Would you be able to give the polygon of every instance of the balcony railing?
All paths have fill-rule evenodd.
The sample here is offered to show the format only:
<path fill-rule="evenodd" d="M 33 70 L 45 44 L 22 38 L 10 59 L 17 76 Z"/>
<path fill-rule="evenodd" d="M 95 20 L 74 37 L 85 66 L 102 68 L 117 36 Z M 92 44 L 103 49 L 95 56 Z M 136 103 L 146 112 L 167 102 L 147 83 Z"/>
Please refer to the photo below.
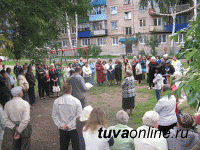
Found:
<path fill-rule="evenodd" d="M 176 24 L 175 27 L 175 32 L 176 32 L 180 30 L 188 27 L 188 23 L 185 23 L 181 24 Z M 173 24 L 168 24 L 170 25 L 165 25 L 164 27 L 164 31 L 167 32 L 172 32 L 173 28 Z"/>
<path fill-rule="evenodd" d="M 78 38 L 91 37 L 91 32 L 89 31 L 78 31 Z"/>
<path fill-rule="evenodd" d="M 90 15 L 89 17 L 89 21 L 94 21 L 103 20 L 107 20 L 107 14 L 99 14 L 95 15 Z"/>
<path fill-rule="evenodd" d="M 156 26 L 150 25 L 149 31 L 152 32 L 164 32 L 164 25 L 158 26 Z"/>
<path fill-rule="evenodd" d="M 103 29 L 101 30 L 95 30 L 91 31 L 91 36 L 103 36 L 107 35 L 107 29 Z"/>

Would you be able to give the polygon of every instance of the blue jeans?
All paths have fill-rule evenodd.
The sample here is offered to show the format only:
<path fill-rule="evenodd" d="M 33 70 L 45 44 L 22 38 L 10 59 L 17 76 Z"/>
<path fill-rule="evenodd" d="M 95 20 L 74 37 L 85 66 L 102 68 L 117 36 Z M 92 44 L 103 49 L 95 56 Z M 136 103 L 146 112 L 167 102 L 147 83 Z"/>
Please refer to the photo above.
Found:
<path fill-rule="evenodd" d="M 91 84 L 94 84 L 94 80 L 95 72 L 92 72 L 91 77 Z"/>
<path fill-rule="evenodd" d="M 160 100 L 160 94 L 162 89 L 158 90 L 157 89 L 155 90 L 156 94 L 157 101 Z"/>

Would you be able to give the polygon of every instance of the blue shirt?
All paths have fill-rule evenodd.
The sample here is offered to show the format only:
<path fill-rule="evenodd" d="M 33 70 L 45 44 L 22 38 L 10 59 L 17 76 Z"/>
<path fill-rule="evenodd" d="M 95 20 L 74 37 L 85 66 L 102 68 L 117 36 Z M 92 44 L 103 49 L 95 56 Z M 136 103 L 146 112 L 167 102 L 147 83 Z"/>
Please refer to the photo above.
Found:
<path fill-rule="evenodd" d="M 12 75 L 7 73 L 8 76 L 10 80 L 11 84 L 11 86 L 15 85 L 15 81 L 13 76 Z"/>
<path fill-rule="evenodd" d="M 161 60 L 159 59 L 155 61 L 157 62 L 156 63 L 159 65 L 161 62 Z"/>
<path fill-rule="evenodd" d="M 95 72 L 95 64 L 93 63 L 89 63 L 90 68 L 92 72 Z"/>

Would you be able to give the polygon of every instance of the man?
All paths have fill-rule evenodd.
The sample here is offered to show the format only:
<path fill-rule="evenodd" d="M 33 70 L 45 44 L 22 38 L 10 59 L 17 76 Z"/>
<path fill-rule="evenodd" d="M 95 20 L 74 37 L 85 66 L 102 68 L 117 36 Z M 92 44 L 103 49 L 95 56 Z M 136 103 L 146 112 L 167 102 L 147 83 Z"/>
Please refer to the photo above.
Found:
<path fill-rule="evenodd" d="M 83 61 L 83 58 L 81 57 L 79 63 L 79 65 L 82 69 L 84 65 Z M 81 76 L 83 76 L 83 72 L 81 72 Z"/>
<path fill-rule="evenodd" d="M 11 68 L 7 67 L 9 68 L 6 68 L 6 73 L 10 80 L 11 86 L 11 88 L 13 88 L 15 84 L 15 78 L 10 74 L 11 72 Z"/>
<path fill-rule="evenodd" d="M 13 149 L 16 150 L 26 149 L 30 149 L 30 138 L 32 131 L 30 121 L 30 107 L 29 103 L 22 99 L 23 95 L 22 87 L 18 86 L 12 89 L 11 92 L 13 99 L 6 103 L 4 110 L 3 118 L 5 127 L 6 127 L 5 130 L 4 136 L 5 135 L 9 134 L 10 130 L 13 130 L 11 131 L 13 138 L 14 136 L 13 145 Z M 2 149 L 5 149 L 5 147 L 8 141 L 5 140 L 7 139 L 3 139 L 3 142 Z"/>
<path fill-rule="evenodd" d="M 20 67 L 18 62 L 16 62 L 16 66 L 14 66 L 14 74 L 16 75 L 16 79 L 19 74 L 20 74 L 19 71 L 21 69 L 21 65 Z"/>
<path fill-rule="evenodd" d="M 163 132 L 164 137 L 165 136 L 169 130 L 176 126 L 177 122 L 176 111 L 175 113 L 176 105 L 176 99 L 174 95 L 173 95 L 170 97 L 167 96 L 169 95 L 165 95 L 158 101 L 154 110 L 155 111 L 158 113 L 159 113 L 160 116 L 158 129 Z M 163 87 L 163 92 L 167 91 L 168 89 L 170 92 L 171 88 L 169 86 L 165 84 Z"/>
<path fill-rule="evenodd" d="M 155 150 L 168 150 L 167 143 L 166 139 L 163 136 L 161 132 L 157 130 L 158 127 L 159 115 L 157 112 L 153 111 L 149 111 L 145 113 L 142 119 L 144 125 L 139 127 L 137 130 L 137 135 L 134 139 L 134 143 L 135 147 L 136 150 Z"/>
<path fill-rule="evenodd" d="M 163 57 L 163 58 L 165 61 L 165 63 L 168 59 L 168 54 L 164 54 Z"/>
<path fill-rule="evenodd" d="M 6 68 L 4 64 L 2 66 L 2 70 L 6 71 Z"/>
<path fill-rule="evenodd" d="M 2 74 L 6 82 L 6 86 L 7 86 L 10 91 L 11 89 L 11 82 L 8 76 L 7 75 L 6 71 L 5 70 L 1 70 L 1 74 Z"/>
<path fill-rule="evenodd" d="M 78 134 L 76 128 L 76 118 L 80 116 L 82 113 L 82 107 L 80 101 L 76 98 L 71 95 L 72 91 L 72 85 L 68 83 L 65 83 L 63 87 L 63 89 L 64 95 L 58 98 L 54 101 L 53 106 L 52 117 L 54 122 L 57 127 L 58 125 L 60 136 L 60 150 L 68 150 L 68 148 L 70 140 L 71 138 L 72 146 L 73 150 L 79 150 L 79 143 Z"/>
<path fill-rule="evenodd" d="M 75 69 L 78 65 L 79 67 L 78 61 L 75 59 L 73 60 L 74 64 L 73 62 L 72 67 Z"/>
<path fill-rule="evenodd" d="M 175 69 L 175 72 L 181 72 L 181 61 L 176 59 L 178 58 L 174 55 L 173 58 L 172 64 Z"/>
<path fill-rule="evenodd" d="M 44 77 L 45 72 L 43 68 L 42 69 L 41 64 L 38 64 L 38 66 L 36 70 L 36 75 L 38 82 L 38 90 L 40 99 L 43 100 L 44 96 L 44 87 L 45 81 L 44 83 L 45 79 L 44 80 L 45 75 Z"/>
<path fill-rule="evenodd" d="M 73 76 L 71 76 L 71 79 L 70 77 L 69 82 L 72 86 L 72 96 L 73 96 L 79 99 L 81 103 L 83 108 L 86 106 L 85 93 L 88 89 L 89 91 L 89 88 L 87 88 L 83 77 L 81 75 L 82 70 L 80 66 L 79 66 L 75 68 L 75 72 Z"/>

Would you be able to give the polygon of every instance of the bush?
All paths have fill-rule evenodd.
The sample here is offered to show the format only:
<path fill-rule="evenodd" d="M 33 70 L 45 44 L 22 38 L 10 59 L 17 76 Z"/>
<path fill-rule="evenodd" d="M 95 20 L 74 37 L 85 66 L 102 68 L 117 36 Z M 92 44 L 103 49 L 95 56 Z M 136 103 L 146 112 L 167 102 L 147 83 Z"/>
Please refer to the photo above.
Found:
<path fill-rule="evenodd" d="M 91 52 L 93 57 L 95 57 L 99 56 L 99 55 L 102 51 L 101 47 L 96 45 L 95 43 L 93 46 L 92 44 L 92 51 Z"/>
<path fill-rule="evenodd" d="M 144 50 L 145 49 L 141 50 L 138 54 L 142 56 L 147 56 Z"/>
<path fill-rule="evenodd" d="M 100 56 L 99 55 L 102 51 L 101 47 L 96 45 L 97 44 L 91 44 L 93 45 L 88 45 L 87 52 L 88 50 L 88 56 L 92 55 L 94 57 Z M 85 48 L 83 49 L 78 49 L 77 51 L 80 57 L 82 57 L 86 58 L 86 49 Z"/>

